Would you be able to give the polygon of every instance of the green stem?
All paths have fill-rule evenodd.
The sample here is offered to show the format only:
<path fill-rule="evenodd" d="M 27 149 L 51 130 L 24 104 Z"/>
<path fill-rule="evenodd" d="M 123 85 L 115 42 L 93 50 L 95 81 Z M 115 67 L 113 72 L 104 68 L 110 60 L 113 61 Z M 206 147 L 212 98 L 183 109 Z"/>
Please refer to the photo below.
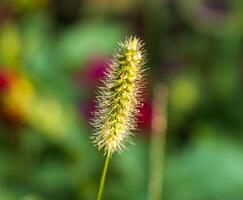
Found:
<path fill-rule="evenodd" d="M 108 167 L 110 158 L 110 150 L 107 151 L 109 152 L 107 152 L 104 166 L 101 178 L 98 192 L 97 196 L 97 200 L 101 200 L 104 187 L 104 185 L 106 177 Z"/>

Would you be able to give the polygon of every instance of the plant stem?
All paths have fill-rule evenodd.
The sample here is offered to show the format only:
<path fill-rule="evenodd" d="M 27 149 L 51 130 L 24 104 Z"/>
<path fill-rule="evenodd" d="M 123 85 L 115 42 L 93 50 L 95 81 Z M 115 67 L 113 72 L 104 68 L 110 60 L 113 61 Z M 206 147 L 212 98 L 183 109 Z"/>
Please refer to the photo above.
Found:
<path fill-rule="evenodd" d="M 98 192 L 97 196 L 97 200 L 101 200 L 103 192 L 104 186 L 105 181 L 108 167 L 110 158 L 110 150 L 107 151 L 107 152 L 105 161 L 103 170 L 101 178 Z"/>
<path fill-rule="evenodd" d="M 148 193 L 149 200 L 155 200 L 162 199 L 163 186 L 164 170 L 165 147 L 166 145 L 166 137 L 167 115 L 167 108 L 168 88 L 161 83 L 158 83 L 154 90 L 153 110 L 152 125 L 152 132 L 150 148 L 150 166 L 149 189 L 149 195 Z"/>

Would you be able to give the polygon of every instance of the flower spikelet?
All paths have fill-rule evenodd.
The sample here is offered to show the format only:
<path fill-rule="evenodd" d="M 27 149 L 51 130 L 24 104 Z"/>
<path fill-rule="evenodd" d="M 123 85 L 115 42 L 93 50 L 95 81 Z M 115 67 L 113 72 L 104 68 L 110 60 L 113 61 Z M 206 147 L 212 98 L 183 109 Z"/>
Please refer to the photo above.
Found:
<path fill-rule="evenodd" d="M 97 106 L 92 123 L 95 128 L 95 132 L 92 137 L 93 143 L 97 146 L 99 150 L 104 150 L 105 154 L 109 151 L 111 154 L 117 151 L 124 149 L 127 142 L 131 142 L 130 137 L 132 136 L 132 132 L 136 129 L 136 122 L 138 114 L 139 114 L 138 109 L 141 105 L 141 92 L 142 94 L 144 84 L 143 77 L 145 59 L 145 55 L 142 41 L 136 37 L 131 37 L 122 42 L 118 42 L 118 47 L 113 56 L 106 70 L 104 80 L 102 80 L 102 86 L 99 88 L 97 98 Z"/>

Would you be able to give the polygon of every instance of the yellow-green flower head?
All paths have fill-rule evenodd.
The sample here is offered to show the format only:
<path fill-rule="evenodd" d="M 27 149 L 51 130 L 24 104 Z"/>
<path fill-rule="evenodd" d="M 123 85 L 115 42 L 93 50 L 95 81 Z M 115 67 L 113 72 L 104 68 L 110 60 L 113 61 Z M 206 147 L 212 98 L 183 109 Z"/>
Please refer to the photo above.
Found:
<path fill-rule="evenodd" d="M 94 115 L 94 119 L 92 123 L 95 128 L 95 132 L 92 137 L 93 142 L 97 146 L 99 150 L 104 150 L 105 153 L 110 152 L 111 154 L 119 150 L 124 150 L 126 142 L 130 142 L 130 137 L 136 128 L 136 121 L 138 114 L 138 109 L 141 105 L 141 93 L 144 85 L 143 74 L 144 69 L 143 66 L 145 62 L 144 57 L 143 42 L 136 37 L 131 37 L 122 43 L 118 43 L 118 47 L 106 71 L 105 78 L 102 82 L 103 86 L 99 88 L 97 99 L 97 109 Z"/>

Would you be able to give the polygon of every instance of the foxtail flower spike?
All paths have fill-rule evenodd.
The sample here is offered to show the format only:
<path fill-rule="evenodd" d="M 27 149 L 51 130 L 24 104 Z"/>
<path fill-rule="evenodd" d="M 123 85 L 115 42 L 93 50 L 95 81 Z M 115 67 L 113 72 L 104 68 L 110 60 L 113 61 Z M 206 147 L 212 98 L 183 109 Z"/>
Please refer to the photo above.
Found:
<path fill-rule="evenodd" d="M 107 153 L 111 154 L 117 151 L 124 149 L 127 142 L 131 141 L 132 132 L 136 129 L 136 122 L 138 114 L 138 109 L 141 105 L 141 94 L 144 85 L 143 76 L 145 60 L 145 55 L 142 41 L 136 37 L 131 37 L 122 42 L 118 43 L 118 47 L 111 60 L 105 73 L 105 77 L 102 81 L 103 85 L 99 88 L 97 98 L 97 106 L 92 123 L 95 128 L 95 132 L 92 136 L 93 143 L 97 146 L 99 150 L 104 150 L 105 154 Z"/>

